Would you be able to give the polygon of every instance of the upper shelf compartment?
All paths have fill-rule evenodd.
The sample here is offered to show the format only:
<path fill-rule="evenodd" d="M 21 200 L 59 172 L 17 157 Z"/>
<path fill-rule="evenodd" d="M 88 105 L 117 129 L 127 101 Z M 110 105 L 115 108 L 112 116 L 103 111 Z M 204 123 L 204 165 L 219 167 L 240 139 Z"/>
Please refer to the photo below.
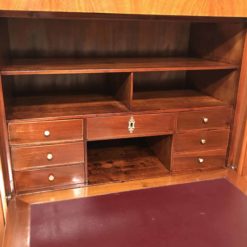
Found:
<path fill-rule="evenodd" d="M 101 58 L 79 59 L 64 59 L 60 58 L 52 59 L 18 59 L 14 60 L 8 65 L 1 68 L 1 75 L 26 75 L 59 74 L 72 74 L 95 73 L 108 73 L 131 72 L 144 72 L 167 71 L 181 71 L 204 70 L 225 70 L 238 69 L 237 65 L 203 59 L 186 57 L 179 58 L 177 57 L 171 57 L 167 58 Z"/>

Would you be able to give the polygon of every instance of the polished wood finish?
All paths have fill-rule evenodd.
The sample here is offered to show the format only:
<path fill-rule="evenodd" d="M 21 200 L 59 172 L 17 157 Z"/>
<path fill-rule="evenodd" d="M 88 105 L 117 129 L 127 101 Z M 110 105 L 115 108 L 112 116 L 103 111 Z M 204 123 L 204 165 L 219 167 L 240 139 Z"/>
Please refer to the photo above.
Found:
<path fill-rule="evenodd" d="M 4 177 L 4 183 L 6 191 L 6 194 L 11 195 L 13 190 L 13 181 L 11 167 L 11 160 L 9 147 L 8 138 L 7 121 L 6 123 L 5 107 L 3 91 L 2 79 L 0 76 L 0 155 L 1 161 Z"/>
<path fill-rule="evenodd" d="M 239 67 L 237 65 L 213 61 L 194 58 L 147 58 L 149 59 L 141 58 L 112 58 L 110 59 L 107 58 L 103 59 L 61 59 L 63 60 L 55 59 L 19 60 L 12 61 L 13 64 L 1 68 L 2 75 L 32 75 L 36 74 L 40 75 L 45 74 L 71 74 L 94 73 L 109 73 L 132 72 L 162 71 L 209 70 L 218 70 L 235 69 Z"/>
<path fill-rule="evenodd" d="M 83 120 L 71 120 L 69 121 L 51 121 L 35 122 L 11 123 L 7 126 L 9 126 L 9 137 L 11 145 L 30 144 L 49 143 L 56 142 L 60 141 L 83 140 Z"/>
<path fill-rule="evenodd" d="M 239 82 L 239 89 L 237 94 L 235 112 L 235 116 L 233 125 L 232 138 L 231 136 L 232 142 L 229 154 L 229 163 L 232 165 L 237 167 L 240 161 L 242 147 L 243 143 L 245 123 L 247 118 L 247 100 L 246 102 L 247 94 L 247 83 L 246 85 L 247 77 L 247 59 L 246 55 L 244 55 L 241 62 L 242 62 L 241 67 Z M 247 54 L 247 35 L 245 32 L 245 40 L 243 54 Z"/>
<path fill-rule="evenodd" d="M 237 168 L 238 175 L 243 176 L 247 176 L 247 121 L 246 121 L 244 134 L 243 139 L 242 147 L 241 149 L 241 153 L 238 169 Z"/>
<path fill-rule="evenodd" d="M 174 131 L 175 125 L 175 119 L 174 115 L 170 114 L 147 114 L 143 115 L 132 115 L 122 116 L 106 117 L 88 118 L 87 123 L 87 139 L 90 140 L 112 139 L 119 138 L 126 138 L 142 136 L 152 136 L 166 134 L 170 134 Z M 135 122 L 135 127 L 132 133 L 129 130 L 129 122 L 133 118 Z M 159 123 L 165 123 L 162 125 Z"/>
<path fill-rule="evenodd" d="M 9 205 L 8 209 L 7 218 L 7 225 L 4 236 L 4 242 L 3 246 L 6 247 L 11 247 L 18 246 L 29 247 L 30 245 L 30 221 L 31 213 L 30 215 L 31 205 L 21 200 L 12 200 Z"/>
<path fill-rule="evenodd" d="M 184 16 L 203 16 L 226 17 L 247 17 L 247 3 L 243 0 L 238 0 L 234 2 L 227 0 L 222 1 L 216 4 L 209 0 L 197 0 L 188 3 L 187 1 L 179 0 L 171 0 L 165 1 L 159 0 L 155 1 L 149 0 L 144 1 L 124 0 L 117 4 L 113 0 L 105 2 L 98 0 L 92 0 L 84 2 L 77 0 L 65 0 L 62 2 L 57 2 L 54 4 L 51 0 L 45 1 L 36 1 L 31 3 L 27 0 L 23 0 L 20 2 L 17 0 L 11 0 L 7 1 L 1 2 L 0 6 L 0 10 L 7 12 L 12 11 L 26 12 L 27 14 L 35 16 L 35 12 L 43 12 L 50 16 L 54 16 L 54 13 L 58 12 L 87 13 L 129 14 L 152 15 Z"/>
<path fill-rule="evenodd" d="M 173 164 L 171 170 L 176 173 L 177 172 L 185 172 L 199 170 L 204 171 L 202 170 L 209 169 L 217 169 L 225 167 L 226 163 L 226 150 L 219 150 L 221 151 L 215 150 L 217 151 L 208 151 L 203 153 L 201 152 L 197 154 L 193 154 L 188 156 L 180 156 L 176 155 L 173 160 Z M 199 161 L 201 160 L 202 162 Z"/>
<path fill-rule="evenodd" d="M 74 164 L 79 163 L 84 163 L 84 149 L 83 142 L 74 142 L 76 143 L 71 143 L 51 145 L 34 146 L 26 147 L 11 147 L 12 159 L 13 169 L 16 171 L 26 169 L 35 169 L 43 167 Z"/>
<path fill-rule="evenodd" d="M 186 112 L 182 112 L 178 114 L 178 129 L 179 131 L 183 131 L 197 129 L 218 128 L 228 128 L 230 125 L 232 117 L 232 109 L 229 107 L 215 107 L 215 108 L 211 110 L 193 111 Z"/>
<path fill-rule="evenodd" d="M 228 145 L 229 135 L 229 131 L 228 129 L 224 129 L 222 130 L 211 130 L 195 131 L 187 133 L 179 134 L 175 135 L 174 152 L 179 153 L 189 153 L 194 152 L 198 154 L 198 152 L 203 151 L 218 150 L 226 150 Z M 205 142 L 205 144 L 203 144 L 203 139 Z"/>
<path fill-rule="evenodd" d="M 48 168 L 40 169 L 29 171 L 31 170 L 16 171 L 14 172 L 15 182 L 15 188 L 17 193 L 38 190 L 43 190 L 55 188 L 59 186 L 69 186 L 79 184 L 84 184 L 84 168 L 82 164 L 78 164 L 76 165 L 63 166 Z"/>

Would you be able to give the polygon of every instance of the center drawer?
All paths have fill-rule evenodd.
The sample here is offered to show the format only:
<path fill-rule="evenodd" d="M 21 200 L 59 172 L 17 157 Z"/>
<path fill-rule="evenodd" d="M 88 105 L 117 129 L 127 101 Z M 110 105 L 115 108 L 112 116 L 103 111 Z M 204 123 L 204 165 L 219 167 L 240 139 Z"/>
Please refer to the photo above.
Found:
<path fill-rule="evenodd" d="M 39 167 L 50 166 L 60 165 L 67 164 L 84 163 L 84 149 L 83 142 L 75 142 L 77 143 L 72 143 L 52 145 L 33 146 L 29 147 L 13 147 L 11 148 L 13 168 L 16 170 L 30 169 Z"/>
<path fill-rule="evenodd" d="M 175 135 L 174 142 L 174 151 L 178 153 L 181 152 L 194 152 L 211 150 L 215 150 L 219 149 L 224 150 L 227 148 L 229 136 L 229 130 L 227 129 L 224 129 L 220 130 L 214 130 L 196 131 L 180 134 Z"/>
<path fill-rule="evenodd" d="M 175 126 L 175 119 L 174 115 L 170 114 L 144 114 L 140 115 L 117 116 L 111 117 L 101 117 L 89 118 L 87 121 L 87 140 L 100 140 L 104 139 L 125 138 L 141 136 L 148 136 L 173 133 Z"/>

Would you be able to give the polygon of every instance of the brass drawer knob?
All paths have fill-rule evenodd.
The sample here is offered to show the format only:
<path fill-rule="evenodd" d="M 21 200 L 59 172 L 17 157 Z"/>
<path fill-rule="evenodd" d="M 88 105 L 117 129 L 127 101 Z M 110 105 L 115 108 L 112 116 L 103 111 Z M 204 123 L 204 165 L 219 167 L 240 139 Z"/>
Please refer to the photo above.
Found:
<path fill-rule="evenodd" d="M 206 144 L 206 139 L 201 139 L 200 142 L 202 145 Z"/>
<path fill-rule="evenodd" d="M 131 116 L 128 123 L 128 127 L 129 133 L 133 133 L 135 129 L 135 120 L 133 116 Z"/>
<path fill-rule="evenodd" d="M 53 158 L 53 154 L 49 153 L 47 155 L 47 160 L 52 160 Z"/>
<path fill-rule="evenodd" d="M 47 137 L 51 136 L 50 135 L 50 131 L 49 130 L 45 130 L 44 132 L 44 136 Z"/>
<path fill-rule="evenodd" d="M 202 164 L 203 162 L 204 164 L 204 158 L 198 158 L 198 163 Z"/>
<path fill-rule="evenodd" d="M 51 182 L 55 180 L 55 176 L 52 174 L 51 173 L 48 177 L 48 180 Z"/>
<path fill-rule="evenodd" d="M 202 121 L 203 119 L 203 123 L 206 123 L 204 124 L 208 123 L 209 119 L 207 117 L 203 117 Z"/>

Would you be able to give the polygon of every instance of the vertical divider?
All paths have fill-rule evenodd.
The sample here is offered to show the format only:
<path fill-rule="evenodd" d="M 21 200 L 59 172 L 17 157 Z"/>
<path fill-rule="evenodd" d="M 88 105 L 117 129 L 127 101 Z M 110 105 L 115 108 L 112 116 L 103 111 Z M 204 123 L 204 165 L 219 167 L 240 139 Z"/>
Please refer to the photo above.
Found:
<path fill-rule="evenodd" d="M 124 79 L 123 82 L 122 82 L 120 87 L 117 89 L 116 94 L 116 98 L 122 102 L 130 111 L 132 107 L 133 93 L 133 73 L 128 73 L 126 77 L 124 75 Z"/>
<path fill-rule="evenodd" d="M 87 119 L 83 119 L 82 122 L 83 120 L 83 140 L 84 156 L 84 175 L 85 179 L 84 184 L 87 185 L 88 185 L 88 163 L 87 146 L 88 146 L 87 143 Z"/>
<path fill-rule="evenodd" d="M 10 152 L 9 148 L 8 137 L 7 125 L 6 118 L 5 107 L 3 91 L 2 77 L 0 77 L 0 156 L 2 163 L 3 167 L 4 181 L 5 186 L 6 194 L 9 195 L 13 192 L 13 182 L 11 164 Z"/>

